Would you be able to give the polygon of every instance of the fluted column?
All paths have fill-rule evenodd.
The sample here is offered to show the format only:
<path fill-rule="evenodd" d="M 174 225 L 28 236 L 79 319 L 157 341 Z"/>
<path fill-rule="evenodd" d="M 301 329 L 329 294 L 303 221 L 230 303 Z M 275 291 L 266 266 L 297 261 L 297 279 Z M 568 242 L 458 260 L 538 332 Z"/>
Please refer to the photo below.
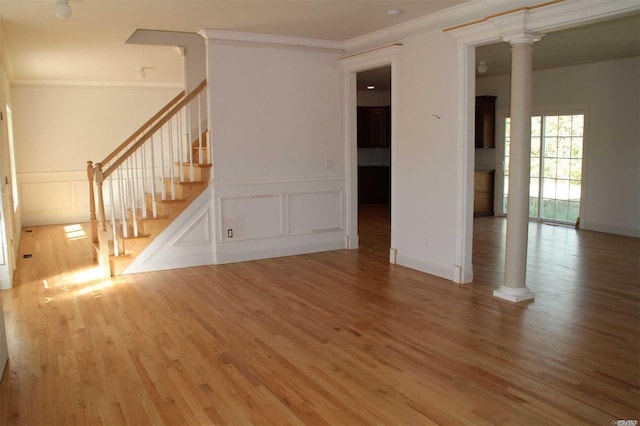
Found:
<path fill-rule="evenodd" d="M 507 40 L 512 46 L 511 97 L 511 108 L 510 112 L 511 122 L 509 168 L 508 204 L 506 246 L 504 282 L 500 288 L 494 291 L 494 296 L 503 299 L 513 302 L 517 302 L 533 299 L 534 295 L 526 285 L 526 273 L 529 209 L 530 150 L 531 144 L 532 82 L 532 55 L 533 43 L 540 38 L 531 34 L 524 34 Z"/>

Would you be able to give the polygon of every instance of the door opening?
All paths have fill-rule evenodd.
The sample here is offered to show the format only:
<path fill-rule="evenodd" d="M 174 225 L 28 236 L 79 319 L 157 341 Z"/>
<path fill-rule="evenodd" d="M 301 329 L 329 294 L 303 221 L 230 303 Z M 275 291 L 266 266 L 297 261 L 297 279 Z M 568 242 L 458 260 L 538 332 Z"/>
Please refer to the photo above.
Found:
<path fill-rule="evenodd" d="M 358 196 L 358 219 L 359 249 L 388 259 L 391 244 L 391 96 L 391 65 L 357 73 L 357 142 Z"/>

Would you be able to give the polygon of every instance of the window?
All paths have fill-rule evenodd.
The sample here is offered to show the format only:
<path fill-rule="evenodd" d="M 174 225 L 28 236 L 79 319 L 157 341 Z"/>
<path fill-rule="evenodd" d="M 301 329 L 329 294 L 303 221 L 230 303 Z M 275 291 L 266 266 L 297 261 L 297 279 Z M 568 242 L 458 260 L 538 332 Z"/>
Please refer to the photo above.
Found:
<path fill-rule="evenodd" d="M 529 203 L 529 214 L 531 218 L 568 223 L 575 223 L 579 215 L 581 194 L 584 120 L 584 114 L 572 115 L 547 115 L 533 116 L 531 120 L 530 198 Z M 503 211 L 507 213 L 508 195 L 510 132 L 510 117 L 505 119 L 505 157 Z"/>

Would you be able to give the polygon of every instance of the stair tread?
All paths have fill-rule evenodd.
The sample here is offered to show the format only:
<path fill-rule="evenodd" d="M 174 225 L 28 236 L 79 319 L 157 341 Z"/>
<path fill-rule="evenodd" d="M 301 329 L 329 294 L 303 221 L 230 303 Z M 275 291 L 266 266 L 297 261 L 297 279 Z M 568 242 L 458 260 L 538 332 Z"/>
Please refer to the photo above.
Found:
<path fill-rule="evenodd" d="M 177 185 L 181 185 L 198 184 L 207 184 L 207 182 L 201 180 L 199 181 L 179 181 L 175 180 L 173 183 Z M 165 179 L 164 182 L 171 183 L 171 180 L 169 179 Z"/>
<path fill-rule="evenodd" d="M 155 201 L 159 203 L 176 202 L 184 202 L 188 200 L 181 198 L 177 198 L 174 200 L 170 199 L 170 193 L 171 192 L 167 191 L 167 199 L 163 200 L 162 199 L 162 195 L 161 193 L 157 193 L 155 194 L 156 198 Z M 144 195 L 150 200 L 153 194 L 148 192 Z M 151 206 L 147 206 L 148 209 Z"/>
<path fill-rule="evenodd" d="M 193 163 L 194 168 L 195 167 L 204 168 L 210 168 L 214 165 L 211 163 Z M 180 163 L 181 162 L 175 162 L 175 165 L 181 166 L 189 166 L 192 165 L 188 162 L 184 162 Z"/>

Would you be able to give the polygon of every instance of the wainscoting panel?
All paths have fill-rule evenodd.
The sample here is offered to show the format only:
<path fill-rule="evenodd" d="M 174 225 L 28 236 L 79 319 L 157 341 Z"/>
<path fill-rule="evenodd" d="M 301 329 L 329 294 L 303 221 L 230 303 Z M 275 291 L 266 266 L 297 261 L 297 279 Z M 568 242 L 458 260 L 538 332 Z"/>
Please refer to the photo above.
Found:
<path fill-rule="evenodd" d="M 19 195 L 23 226 L 30 226 L 79 222 L 89 222 L 89 212 L 88 187 L 86 171 L 70 171 L 68 172 L 33 173 L 22 173 L 18 174 Z"/>
<path fill-rule="evenodd" d="M 300 235 L 321 232 L 343 231 L 343 191 L 325 191 L 320 192 L 291 193 L 287 194 L 287 204 L 288 220 L 287 235 Z"/>
<path fill-rule="evenodd" d="M 273 195 L 253 195 L 246 197 L 220 198 L 220 210 L 222 227 L 220 234 L 223 241 L 253 240 L 258 239 L 283 236 L 283 223 L 282 194 Z"/>
<path fill-rule="evenodd" d="M 344 212 L 344 179 L 331 177 L 302 180 L 288 180 L 256 182 L 216 182 L 216 196 L 218 207 L 217 229 L 220 235 L 216 241 L 215 263 L 219 264 L 341 249 L 345 248 L 345 239 L 343 222 Z"/>

